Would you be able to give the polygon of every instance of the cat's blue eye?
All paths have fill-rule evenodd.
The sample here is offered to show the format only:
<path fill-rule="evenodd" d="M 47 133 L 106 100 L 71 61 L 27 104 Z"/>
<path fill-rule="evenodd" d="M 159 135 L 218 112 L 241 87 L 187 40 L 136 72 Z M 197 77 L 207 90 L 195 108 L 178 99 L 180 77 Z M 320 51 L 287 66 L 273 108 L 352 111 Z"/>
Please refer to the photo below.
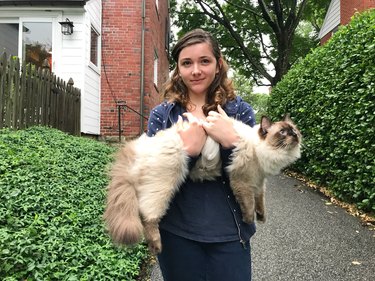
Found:
<path fill-rule="evenodd" d="M 281 135 L 287 135 L 287 131 L 285 129 L 281 129 L 280 132 Z"/>

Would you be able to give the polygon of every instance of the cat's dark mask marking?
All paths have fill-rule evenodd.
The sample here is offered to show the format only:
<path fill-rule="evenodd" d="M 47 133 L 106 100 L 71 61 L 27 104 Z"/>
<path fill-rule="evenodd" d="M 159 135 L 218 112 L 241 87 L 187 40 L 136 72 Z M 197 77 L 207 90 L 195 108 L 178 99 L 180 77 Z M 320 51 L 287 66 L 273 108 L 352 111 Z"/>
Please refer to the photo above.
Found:
<path fill-rule="evenodd" d="M 293 122 L 290 117 L 290 113 L 286 113 L 281 121 L 273 123 L 271 121 L 267 116 L 263 116 L 261 117 L 260 128 L 258 133 L 261 139 L 266 139 L 268 134 L 269 134 L 270 130 L 273 132 L 272 136 L 273 138 L 277 136 L 277 145 L 275 141 L 275 146 L 279 146 L 282 141 L 288 137 L 292 137 L 292 143 L 298 143 L 300 140 L 300 135 Z M 275 130 L 276 127 L 272 127 L 274 126 L 279 126 L 276 132 Z"/>

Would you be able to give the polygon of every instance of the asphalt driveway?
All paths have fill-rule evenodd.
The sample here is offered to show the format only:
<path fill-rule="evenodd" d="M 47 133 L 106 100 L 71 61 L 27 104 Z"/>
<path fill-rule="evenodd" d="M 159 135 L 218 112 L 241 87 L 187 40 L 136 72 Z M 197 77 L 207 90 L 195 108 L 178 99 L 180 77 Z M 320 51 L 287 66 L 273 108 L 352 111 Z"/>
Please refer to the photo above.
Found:
<path fill-rule="evenodd" d="M 257 224 L 257 232 L 251 240 L 252 250 L 252 261 L 253 281 L 300 280 L 307 281 L 311 280 L 334 281 L 375 281 L 375 231 L 363 226 L 359 219 L 349 214 L 343 209 L 330 203 L 328 199 L 305 185 L 300 181 L 283 175 L 269 178 L 266 201 L 268 215 L 266 224 Z M 157 263 L 151 272 L 151 281 L 163 281 Z"/>

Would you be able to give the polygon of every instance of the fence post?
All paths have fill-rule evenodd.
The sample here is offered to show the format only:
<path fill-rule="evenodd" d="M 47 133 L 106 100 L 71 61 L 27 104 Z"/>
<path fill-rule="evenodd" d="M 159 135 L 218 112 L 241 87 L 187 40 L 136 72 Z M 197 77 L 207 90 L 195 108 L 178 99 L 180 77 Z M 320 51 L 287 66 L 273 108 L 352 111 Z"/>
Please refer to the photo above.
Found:
<path fill-rule="evenodd" d="M 35 125 L 45 125 L 54 127 L 66 132 L 76 135 L 80 135 L 80 90 L 74 87 L 74 82 L 71 77 L 67 83 L 51 73 L 48 61 L 44 60 L 42 68 L 36 69 L 33 65 L 23 62 L 21 65 L 19 59 L 8 58 L 5 52 L 0 55 L 0 129 L 7 127 L 13 129 L 21 129 Z"/>
<path fill-rule="evenodd" d="M 5 119 L 4 121 L 5 115 L 5 96 L 6 92 L 5 90 L 7 63 L 6 53 L 4 52 L 0 58 L 0 129 L 2 129 L 4 125 L 3 126 Z"/>

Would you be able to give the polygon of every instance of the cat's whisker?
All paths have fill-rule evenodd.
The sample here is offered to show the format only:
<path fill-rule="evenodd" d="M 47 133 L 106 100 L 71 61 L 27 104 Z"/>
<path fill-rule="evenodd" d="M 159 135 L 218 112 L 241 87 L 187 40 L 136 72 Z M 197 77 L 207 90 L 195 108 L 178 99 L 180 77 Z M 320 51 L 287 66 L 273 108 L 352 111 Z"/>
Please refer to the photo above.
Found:
<path fill-rule="evenodd" d="M 287 144 L 283 141 L 285 140 L 280 139 L 282 140 L 277 140 L 279 141 L 275 144 L 276 148 L 281 149 L 282 149 L 286 148 Z"/>

